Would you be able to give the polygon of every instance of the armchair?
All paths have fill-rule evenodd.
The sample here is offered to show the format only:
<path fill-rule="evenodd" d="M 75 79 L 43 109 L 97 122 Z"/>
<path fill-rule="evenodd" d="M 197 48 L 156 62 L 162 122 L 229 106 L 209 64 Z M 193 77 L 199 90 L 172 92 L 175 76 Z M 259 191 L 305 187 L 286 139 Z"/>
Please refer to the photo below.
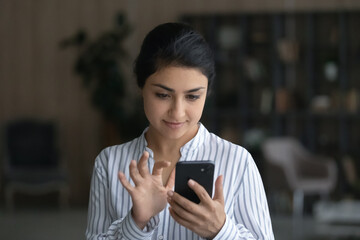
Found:
<path fill-rule="evenodd" d="M 274 137 L 266 139 L 262 146 L 263 155 L 269 170 L 266 175 L 267 175 L 266 181 L 268 181 L 269 188 L 274 187 L 285 187 L 291 190 L 293 194 L 293 214 L 300 217 L 303 213 L 304 194 L 319 194 L 326 197 L 335 187 L 337 179 L 337 168 L 334 159 L 317 156 L 308 151 L 299 141 L 291 137 Z"/>
<path fill-rule="evenodd" d="M 9 123 L 5 128 L 5 154 L 3 172 L 5 199 L 6 207 L 13 210 L 14 204 L 14 196 L 15 192 L 22 192 L 26 194 L 41 194 L 53 191 L 59 191 L 59 201 L 62 207 L 66 207 L 68 203 L 68 199 L 69 189 L 66 174 L 62 166 L 61 158 L 59 156 L 56 146 L 56 138 L 55 127 L 52 123 L 33 120 L 20 120 Z"/>

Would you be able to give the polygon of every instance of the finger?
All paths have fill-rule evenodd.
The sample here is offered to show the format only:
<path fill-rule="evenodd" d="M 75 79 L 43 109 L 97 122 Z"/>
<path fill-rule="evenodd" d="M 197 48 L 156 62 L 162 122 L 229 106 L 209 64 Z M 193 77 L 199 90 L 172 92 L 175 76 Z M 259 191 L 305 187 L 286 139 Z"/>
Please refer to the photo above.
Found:
<path fill-rule="evenodd" d="M 175 182 L 175 167 L 172 171 L 170 176 L 167 182 L 166 187 L 168 189 L 173 189 Z"/>
<path fill-rule="evenodd" d="M 191 230 L 192 224 L 191 224 L 182 218 L 174 211 L 172 207 L 169 207 L 169 212 L 171 216 L 176 222 L 185 227 Z"/>
<path fill-rule="evenodd" d="M 170 205 L 172 205 L 176 204 L 181 207 L 184 211 L 190 212 L 194 214 L 198 214 L 198 204 L 195 203 L 191 201 L 177 193 L 172 191 L 168 191 L 168 201 Z"/>
<path fill-rule="evenodd" d="M 192 207 L 188 205 L 185 205 L 183 206 L 179 204 L 169 196 L 168 197 L 168 202 L 170 205 L 173 211 L 181 218 L 189 222 L 193 222 L 196 223 L 196 216 L 195 212 L 197 212 L 196 209 L 196 208 L 200 207 L 197 205 Z"/>
<path fill-rule="evenodd" d="M 191 179 L 188 182 L 188 186 L 194 191 L 199 198 L 200 200 L 200 202 L 207 202 L 212 201 L 212 200 L 208 193 L 203 186 L 202 186 L 195 181 Z"/>
<path fill-rule="evenodd" d="M 213 200 L 217 200 L 221 203 L 224 204 L 223 187 L 223 176 L 221 175 L 216 179 L 215 186 L 215 190 Z"/>
<path fill-rule="evenodd" d="M 124 173 L 120 172 L 118 172 L 118 177 L 120 181 L 123 186 L 129 193 L 132 192 L 132 191 L 134 188 L 127 179 Z"/>
<path fill-rule="evenodd" d="M 178 214 L 173 208 L 174 207 L 169 207 L 169 212 L 172 217 L 176 222 L 185 227 L 191 230 L 193 230 L 194 225 L 193 223 L 188 221 L 180 216 Z"/>
<path fill-rule="evenodd" d="M 158 161 L 160 162 L 155 162 L 153 169 L 152 175 L 157 176 L 161 175 L 164 168 L 168 167 L 170 166 L 170 162 L 164 161 Z"/>
<path fill-rule="evenodd" d="M 140 184 L 143 178 L 142 177 L 139 172 L 136 161 L 134 160 L 132 160 L 129 166 L 129 170 L 130 176 L 136 186 Z"/>
<path fill-rule="evenodd" d="M 149 171 L 147 163 L 148 161 L 149 155 L 150 154 L 146 151 L 145 150 L 141 157 L 138 163 L 138 168 L 139 172 L 143 178 L 144 177 L 147 175 L 149 175 Z"/>

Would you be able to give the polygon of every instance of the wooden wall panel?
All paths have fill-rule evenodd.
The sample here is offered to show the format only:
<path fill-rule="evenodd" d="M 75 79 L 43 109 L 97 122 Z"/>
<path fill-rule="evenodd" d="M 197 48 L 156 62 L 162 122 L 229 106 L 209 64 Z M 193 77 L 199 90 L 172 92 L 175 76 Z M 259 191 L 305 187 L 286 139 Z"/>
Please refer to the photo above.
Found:
<path fill-rule="evenodd" d="M 9 48 L 10 52 L 9 57 L 9 64 L 7 69 L 9 72 L 9 77 L 8 81 L 11 82 L 10 88 L 12 93 L 9 97 L 11 102 L 12 110 L 11 114 L 16 115 L 29 115 L 33 110 L 33 97 L 28 93 L 32 89 L 33 73 L 32 71 L 33 67 L 32 55 L 33 57 L 33 47 L 32 14 L 32 2 L 27 1 L 20 5 L 17 1 L 10 7 L 11 17 L 9 22 L 13 25 L 9 35 L 11 39 Z"/>
<path fill-rule="evenodd" d="M 34 105 L 34 114 L 44 117 L 48 116 L 48 117 L 56 119 L 58 118 L 57 108 L 60 102 L 60 93 L 56 90 L 59 82 L 55 77 L 57 73 L 56 68 L 57 61 L 56 54 L 58 49 L 57 46 L 58 36 L 56 26 L 56 5 L 51 3 L 51 1 L 45 1 L 41 0 L 39 1 L 33 1 L 33 7 L 34 11 L 32 31 L 33 31 L 33 55 L 32 59 L 33 69 L 33 78 L 34 94 L 33 98 L 35 98 Z M 41 8 L 41 12 L 37 12 L 40 10 Z"/>
<path fill-rule="evenodd" d="M 1 36 L 6 35 L 0 46 L 1 57 L 0 67 L 1 71 L 0 96 L 1 103 L 0 122 L 1 128 L 10 120 L 22 117 L 33 117 L 53 120 L 57 122 L 59 129 L 59 145 L 69 170 L 73 203 L 87 202 L 87 195 L 90 172 L 96 155 L 100 150 L 99 127 L 101 121 L 97 113 L 89 103 L 89 93 L 83 87 L 79 78 L 74 75 L 72 70 L 75 59 L 76 49 L 59 50 L 59 43 L 63 38 L 71 36 L 81 27 L 87 27 L 94 35 L 100 28 L 99 18 L 94 18 L 98 13 L 99 1 L 89 1 L 85 2 L 52 0 L 54 1 L 35 0 L 37 1 L 6 1 L 1 3 L 0 13 L 1 19 Z M 86 5 L 85 9 L 81 5 Z"/>
<path fill-rule="evenodd" d="M 7 118 L 10 110 L 9 106 L 10 102 L 10 92 L 12 91 L 8 82 L 11 77 L 9 71 L 7 71 L 8 67 L 9 67 L 10 57 L 12 55 L 10 51 L 11 41 L 9 40 L 13 37 L 10 37 L 13 26 L 10 22 L 11 16 L 11 4 L 8 2 L 0 2 L 0 7 L 1 11 L 0 16 L 0 94 L 0 117 L 2 120 Z"/>

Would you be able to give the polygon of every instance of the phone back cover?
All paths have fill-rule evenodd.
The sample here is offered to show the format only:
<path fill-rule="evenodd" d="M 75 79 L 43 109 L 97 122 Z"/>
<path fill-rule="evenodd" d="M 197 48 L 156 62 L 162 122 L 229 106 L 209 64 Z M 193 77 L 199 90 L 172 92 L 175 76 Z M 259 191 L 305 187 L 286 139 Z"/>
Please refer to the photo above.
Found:
<path fill-rule="evenodd" d="M 192 201 L 196 203 L 200 203 L 200 200 L 192 189 L 188 185 L 187 183 L 189 179 L 193 179 L 205 188 L 211 198 L 212 196 L 213 181 L 214 169 L 214 163 L 210 161 L 189 161 L 187 162 L 179 162 L 176 166 L 175 188 L 175 192 L 176 192 Z"/>

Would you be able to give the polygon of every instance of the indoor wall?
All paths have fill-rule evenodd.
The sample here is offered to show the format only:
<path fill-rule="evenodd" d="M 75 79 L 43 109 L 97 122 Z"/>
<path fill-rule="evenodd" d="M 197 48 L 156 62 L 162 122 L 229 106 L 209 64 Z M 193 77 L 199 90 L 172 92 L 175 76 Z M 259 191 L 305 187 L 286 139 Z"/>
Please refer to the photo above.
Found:
<path fill-rule="evenodd" d="M 95 37 L 100 33 L 111 28 L 114 16 L 118 12 L 125 12 L 134 30 L 125 43 L 130 56 L 123 66 L 129 81 L 129 89 L 133 94 L 137 94 L 132 73 L 132 63 L 137 53 L 142 40 L 146 32 L 159 23 L 176 20 L 181 15 L 187 13 L 218 13 L 255 11 L 304 10 L 332 10 L 342 8 L 347 9 L 360 8 L 360 0 L 305 0 L 299 1 L 271 0 L 177 0 L 160 0 L 154 1 L 126 0 L 10 0 L 0 0 L 0 123 L 1 129 L 10 120 L 25 117 L 33 117 L 53 120 L 57 123 L 58 127 L 60 149 L 69 171 L 71 190 L 71 203 L 76 204 L 82 204 L 87 202 L 90 177 L 95 157 L 106 144 L 103 140 L 103 121 L 101 115 L 91 106 L 89 93 L 82 85 L 82 81 L 73 73 L 73 66 L 77 53 L 75 49 L 59 49 L 59 42 L 65 38 L 73 35 L 79 28 L 83 28 L 90 33 L 90 37 Z"/>

